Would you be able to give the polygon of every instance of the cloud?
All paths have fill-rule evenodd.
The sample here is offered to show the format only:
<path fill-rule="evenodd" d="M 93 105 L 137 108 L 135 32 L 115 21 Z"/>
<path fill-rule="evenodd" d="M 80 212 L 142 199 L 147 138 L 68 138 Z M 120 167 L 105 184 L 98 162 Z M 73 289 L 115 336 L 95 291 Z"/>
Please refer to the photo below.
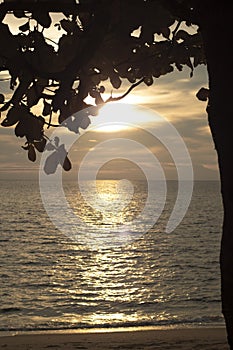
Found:
<path fill-rule="evenodd" d="M 195 175 L 196 179 L 201 179 L 218 178 L 217 161 L 212 139 L 208 127 L 206 111 L 205 112 L 206 104 L 197 100 L 196 93 L 201 86 L 207 86 L 207 78 L 206 67 L 202 66 L 196 69 L 193 79 L 189 77 L 190 70 L 185 68 L 183 72 L 175 72 L 155 80 L 154 86 L 146 87 L 143 83 L 139 86 L 121 102 L 126 103 L 132 103 L 136 105 L 140 105 L 152 111 L 155 116 L 157 112 L 163 117 L 172 123 L 186 143 L 194 165 Z M 101 133 L 91 132 L 87 129 L 75 144 L 70 153 L 70 157 L 74 164 L 78 165 L 85 155 L 97 144 L 109 138 L 116 137 L 123 137 L 131 138 L 146 145 L 150 149 L 155 152 L 156 155 L 170 175 L 176 177 L 175 171 L 173 171 L 171 156 L 163 146 L 149 135 L 138 130 L 122 131 L 119 133 Z M 24 144 L 24 140 L 15 138 L 12 128 L 0 128 L 0 159 L 4 173 L 17 171 L 22 173 L 26 171 L 34 173 L 38 166 L 39 160 L 34 165 L 27 160 L 27 154 L 20 146 Z M 133 174 L 133 167 L 123 162 L 118 164 L 117 168 L 110 164 L 105 170 L 105 172 L 117 176 L 117 172 L 122 174 L 132 168 Z M 9 93 L 9 82 L 4 81 L 0 83 L 0 90 Z M 126 91 L 128 85 L 124 82 L 121 88 L 117 92 L 118 95 Z M 127 149 L 127 155 L 133 155 L 134 149 Z M 112 152 L 117 155 L 117 147 Z M 103 152 L 108 152 L 110 151 L 103 148 Z M 138 154 L 138 157 L 143 157 L 143 155 Z"/>

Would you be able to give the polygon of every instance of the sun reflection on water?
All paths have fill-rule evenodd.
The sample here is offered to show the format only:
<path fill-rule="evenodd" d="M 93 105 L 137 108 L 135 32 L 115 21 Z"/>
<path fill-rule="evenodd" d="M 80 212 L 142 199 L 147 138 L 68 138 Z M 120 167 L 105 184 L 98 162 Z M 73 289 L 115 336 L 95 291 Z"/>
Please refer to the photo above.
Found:
<path fill-rule="evenodd" d="M 127 180 L 98 180 L 95 182 L 87 181 L 85 184 L 85 200 L 77 187 L 76 193 L 70 192 L 68 186 L 66 189 L 66 195 L 70 205 L 76 214 L 89 225 L 99 225 L 104 229 L 105 226 L 109 226 L 116 227 L 131 221 L 141 212 L 146 199 L 146 193 L 143 197 L 140 193 L 140 201 L 139 198 L 139 191 L 142 189 Z M 146 187 L 143 183 L 142 187 Z"/>

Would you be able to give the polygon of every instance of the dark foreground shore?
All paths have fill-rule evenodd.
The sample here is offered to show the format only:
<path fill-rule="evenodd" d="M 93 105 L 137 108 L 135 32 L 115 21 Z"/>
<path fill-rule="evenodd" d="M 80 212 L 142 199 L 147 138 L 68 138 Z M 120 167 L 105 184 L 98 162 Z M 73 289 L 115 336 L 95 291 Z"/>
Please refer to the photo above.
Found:
<path fill-rule="evenodd" d="M 175 349 L 184 350 L 227 350 L 228 348 L 226 341 L 226 333 L 224 328 L 187 328 L 183 329 L 150 330 L 116 331 L 83 332 L 75 333 L 64 332 L 37 334 L 32 333 L 26 334 L 19 334 L 8 336 L 4 336 L 0 337 L 0 349 L 35 350 L 45 349 L 50 350 L 152 350 L 156 349 L 163 350 Z"/>

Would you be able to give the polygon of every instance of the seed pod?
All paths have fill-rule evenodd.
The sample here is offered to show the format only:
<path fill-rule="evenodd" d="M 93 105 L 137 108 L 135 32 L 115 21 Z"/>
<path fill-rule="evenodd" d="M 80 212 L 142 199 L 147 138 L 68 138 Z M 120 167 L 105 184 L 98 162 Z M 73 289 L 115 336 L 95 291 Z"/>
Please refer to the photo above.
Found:
<path fill-rule="evenodd" d="M 71 163 L 68 157 L 66 156 L 65 158 L 62 166 L 65 171 L 69 171 L 70 170 L 72 166 L 71 167 Z"/>

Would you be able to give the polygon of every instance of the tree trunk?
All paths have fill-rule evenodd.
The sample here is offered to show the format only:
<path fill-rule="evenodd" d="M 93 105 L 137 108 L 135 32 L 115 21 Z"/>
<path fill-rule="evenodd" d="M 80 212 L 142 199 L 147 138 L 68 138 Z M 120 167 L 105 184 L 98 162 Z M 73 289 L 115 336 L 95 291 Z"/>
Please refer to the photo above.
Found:
<path fill-rule="evenodd" d="M 229 344 L 231 349 L 233 349 L 233 161 L 233 63 L 232 42 L 233 36 L 232 15 L 233 5 L 224 1 L 218 3 L 211 1 L 207 1 L 202 7 L 200 11 L 200 16 L 201 20 L 200 24 L 202 32 L 205 49 L 209 79 L 210 92 L 209 105 L 207 109 L 210 127 L 218 157 L 221 183 L 221 189 L 224 211 L 223 232 L 222 237 L 220 258 L 221 280 L 222 311 L 225 319 Z"/>

